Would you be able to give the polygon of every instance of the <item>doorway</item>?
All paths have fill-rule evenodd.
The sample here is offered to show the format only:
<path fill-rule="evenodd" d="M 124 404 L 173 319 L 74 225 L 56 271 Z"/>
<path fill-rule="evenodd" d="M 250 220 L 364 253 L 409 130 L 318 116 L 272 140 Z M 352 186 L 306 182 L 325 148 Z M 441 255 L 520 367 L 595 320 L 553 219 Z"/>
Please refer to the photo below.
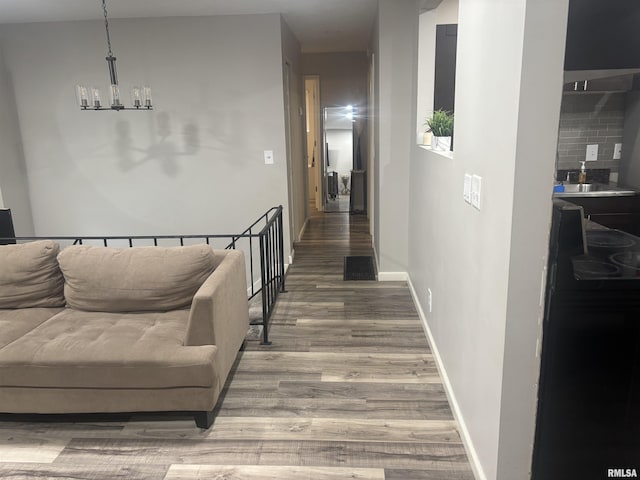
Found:
<path fill-rule="evenodd" d="M 354 107 L 348 104 L 347 106 L 327 107 L 323 108 L 323 116 L 324 176 L 326 187 L 324 202 L 325 206 L 325 212 L 350 212 L 351 177 L 354 166 Z"/>

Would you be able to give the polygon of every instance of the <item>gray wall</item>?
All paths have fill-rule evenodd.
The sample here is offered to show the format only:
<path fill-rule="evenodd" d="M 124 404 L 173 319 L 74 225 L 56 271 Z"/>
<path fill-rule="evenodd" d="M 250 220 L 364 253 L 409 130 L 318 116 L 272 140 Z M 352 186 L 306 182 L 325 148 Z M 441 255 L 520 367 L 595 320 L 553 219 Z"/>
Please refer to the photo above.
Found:
<path fill-rule="evenodd" d="M 65 234 L 160 234 L 240 231 L 272 205 L 283 204 L 288 215 L 283 96 L 281 23 L 279 15 L 114 20 L 110 22 L 113 48 L 118 60 L 119 79 L 128 104 L 127 91 L 133 83 L 150 84 L 154 90 L 154 112 L 82 112 L 75 106 L 74 85 L 79 82 L 106 88 L 108 80 L 103 23 L 98 21 L 9 25 L 0 28 L 0 44 L 4 50 L 6 66 L 13 81 L 28 174 L 35 229 L 38 235 Z M 263 150 L 274 150 L 275 165 L 264 165 Z"/>
<path fill-rule="evenodd" d="M 16 108 L 12 78 L 5 65 L 3 52 L 0 47 L 0 146 L 2 153 L 0 157 L 0 207 L 11 208 L 15 232 L 19 236 L 32 236 L 34 232 L 32 215 L 29 194 L 29 189 Z"/>
<path fill-rule="evenodd" d="M 368 61 L 366 52 L 348 52 L 344 53 L 319 53 L 311 54 L 307 53 L 302 55 L 302 70 L 304 75 L 320 75 L 320 95 L 321 107 L 345 105 L 350 105 L 365 107 L 367 103 L 367 89 Z"/>
<path fill-rule="evenodd" d="M 501 480 L 529 479 L 535 421 L 540 363 L 538 347 L 541 343 L 543 311 L 551 211 L 551 199 L 547 190 L 555 168 L 553 154 L 557 148 L 557 126 L 559 122 L 568 0 L 526 0 L 526 13 L 522 40 L 523 48 L 519 89 L 518 129 L 513 186 L 513 204 L 510 240 L 509 267 L 502 387 L 500 405 L 500 422 L 496 479 Z"/>
<path fill-rule="evenodd" d="M 627 92 L 626 113 L 624 131 L 622 156 L 620 168 L 620 183 L 640 189 L 640 92 L 637 91 Z"/>
<path fill-rule="evenodd" d="M 369 178 L 369 182 L 373 189 L 372 195 L 370 197 L 370 208 L 369 218 L 372 225 L 370 229 L 372 237 L 374 252 L 380 251 L 380 223 L 379 219 L 380 205 L 380 169 L 379 140 L 381 132 L 381 122 L 379 118 L 380 104 L 380 78 L 381 72 L 379 59 L 380 53 L 380 28 L 381 23 L 380 16 L 380 2 L 378 2 L 378 14 L 373 28 L 371 44 L 372 52 L 372 64 L 370 68 L 370 89 L 373 97 L 370 103 L 370 112 L 371 124 L 369 129 L 372 135 L 370 143 L 371 147 L 371 152 L 369 156 L 369 162 L 372 170 Z M 380 266 L 379 259 L 376 258 L 378 270 L 380 270 Z"/>
<path fill-rule="evenodd" d="M 607 168 L 614 172 L 618 172 L 620 160 L 613 160 L 614 143 L 622 143 L 624 125 L 626 93 L 579 94 L 565 93 L 562 99 L 558 146 L 558 154 L 557 169 L 563 169 L 574 170 L 580 168 L 580 162 L 585 160 L 587 144 L 599 144 L 598 161 L 591 161 L 586 164 L 587 168 Z"/>
<path fill-rule="evenodd" d="M 379 123 L 375 137 L 375 209 L 374 216 L 376 253 L 380 278 L 385 278 L 385 274 L 408 271 L 409 199 L 408 195 L 410 151 L 414 138 L 416 100 L 412 95 L 415 89 L 417 72 L 415 44 L 418 38 L 416 1 L 410 0 L 380 0 L 378 6 L 377 42 L 374 46 L 376 58 L 376 104 L 374 116 Z"/>
<path fill-rule="evenodd" d="M 281 18 L 283 67 L 286 68 L 285 63 L 289 65 L 289 111 L 284 113 L 289 115 L 290 135 L 287 136 L 287 147 L 290 151 L 290 160 L 288 181 L 289 185 L 292 241 L 298 241 L 308 215 L 308 186 L 306 158 L 306 141 L 305 118 L 303 114 L 303 107 L 305 103 L 303 77 L 301 71 L 301 52 L 299 42 L 285 21 Z"/>
<path fill-rule="evenodd" d="M 416 124 L 416 86 L 410 89 L 414 98 L 407 106 L 402 95 L 418 66 L 399 66 L 408 57 L 417 63 L 417 36 L 406 39 L 402 32 L 413 32 L 418 22 L 418 11 L 403 10 L 393 1 L 394 15 L 400 15 L 392 25 L 383 21 L 386 14 L 385 1 L 381 0 L 380 51 L 384 54 L 383 44 L 387 38 L 400 53 L 389 66 L 381 62 L 381 81 L 392 77 L 390 92 L 381 88 L 380 129 L 411 146 L 408 181 L 408 270 L 411 284 L 443 373 L 448 392 L 478 478 L 509 480 L 529 479 L 534 429 L 539 361 L 536 348 L 541 337 L 543 291 L 551 207 L 549 189 L 554 171 L 561 97 L 564 41 L 566 30 L 567 1 L 518 0 L 504 3 L 491 0 L 460 0 L 456 95 L 456 141 L 452 159 L 417 146 L 411 126 Z M 477 174 L 483 178 L 481 211 L 465 203 L 462 196 L 464 173 Z M 385 164 L 381 159 L 380 205 L 384 210 L 387 191 L 398 194 L 398 189 L 385 185 Z M 396 116 L 384 111 L 384 97 L 403 107 Z M 405 150 L 401 147 L 381 152 L 381 158 L 393 153 L 396 163 Z M 500 136 L 492 135 L 483 125 L 500 123 Z M 433 292 L 431 313 L 428 308 L 427 289 Z M 410 119 L 407 129 L 392 128 Z M 401 249 L 404 232 L 395 232 Z M 390 227 L 381 213 L 382 231 Z M 393 76 L 396 71 L 404 74 L 404 82 Z M 399 214 L 404 205 L 391 201 Z M 385 252 L 384 232 L 380 249 Z"/>

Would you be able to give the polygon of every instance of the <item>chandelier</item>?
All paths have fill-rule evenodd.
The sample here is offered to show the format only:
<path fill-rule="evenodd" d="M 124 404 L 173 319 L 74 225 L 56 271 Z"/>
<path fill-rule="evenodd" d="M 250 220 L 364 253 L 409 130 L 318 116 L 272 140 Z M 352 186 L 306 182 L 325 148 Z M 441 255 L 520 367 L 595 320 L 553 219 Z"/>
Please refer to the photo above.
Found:
<path fill-rule="evenodd" d="M 106 34 L 108 49 L 108 55 L 106 59 L 109 68 L 110 82 L 110 106 L 103 106 L 100 89 L 96 87 L 88 87 L 81 85 L 76 85 L 76 92 L 77 100 L 81 110 L 152 110 L 152 100 L 150 87 L 146 86 L 141 87 L 137 86 L 132 86 L 131 91 L 132 107 L 125 107 L 121 100 L 121 94 L 118 82 L 116 67 L 116 58 L 113 54 L 111 44 L 106 4 L 106 0 L 102 0 L 102 6 L 104 17 Z"/>

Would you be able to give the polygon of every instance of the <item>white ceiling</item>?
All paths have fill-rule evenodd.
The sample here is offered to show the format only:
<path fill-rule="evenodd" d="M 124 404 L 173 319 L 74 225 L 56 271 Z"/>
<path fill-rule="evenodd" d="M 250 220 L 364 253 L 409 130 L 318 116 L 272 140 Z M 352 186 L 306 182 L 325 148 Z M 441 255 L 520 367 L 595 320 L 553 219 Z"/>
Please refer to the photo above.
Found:
<path fill-rule="evenodd" d="M 280 13 L 298 38 L 304 52 L 357 51 L 365 51 L 368 45 L 377 9 L 377 0 L 106 0 L 109 19 L 144 17 L 196 16 Z M 102 19 L 101 0 L 0 0 L 0 23 L 18 23 Z"/>

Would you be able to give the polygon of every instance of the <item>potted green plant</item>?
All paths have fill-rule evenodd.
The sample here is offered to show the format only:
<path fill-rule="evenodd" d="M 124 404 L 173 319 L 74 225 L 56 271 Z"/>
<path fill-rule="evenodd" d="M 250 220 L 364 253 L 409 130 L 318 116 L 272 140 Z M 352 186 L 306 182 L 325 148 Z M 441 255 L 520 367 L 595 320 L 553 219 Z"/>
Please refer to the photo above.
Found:
<path fill-rule="evenodd" d="M 453 113 L 440 109 L 433 112 L 432 116 L 425 121 L 425 125 L 432 134 L 431 147 L 435 150 L 447 151 L 451 149 L 451 138 L 453 133 L 454 117 Z"/>

